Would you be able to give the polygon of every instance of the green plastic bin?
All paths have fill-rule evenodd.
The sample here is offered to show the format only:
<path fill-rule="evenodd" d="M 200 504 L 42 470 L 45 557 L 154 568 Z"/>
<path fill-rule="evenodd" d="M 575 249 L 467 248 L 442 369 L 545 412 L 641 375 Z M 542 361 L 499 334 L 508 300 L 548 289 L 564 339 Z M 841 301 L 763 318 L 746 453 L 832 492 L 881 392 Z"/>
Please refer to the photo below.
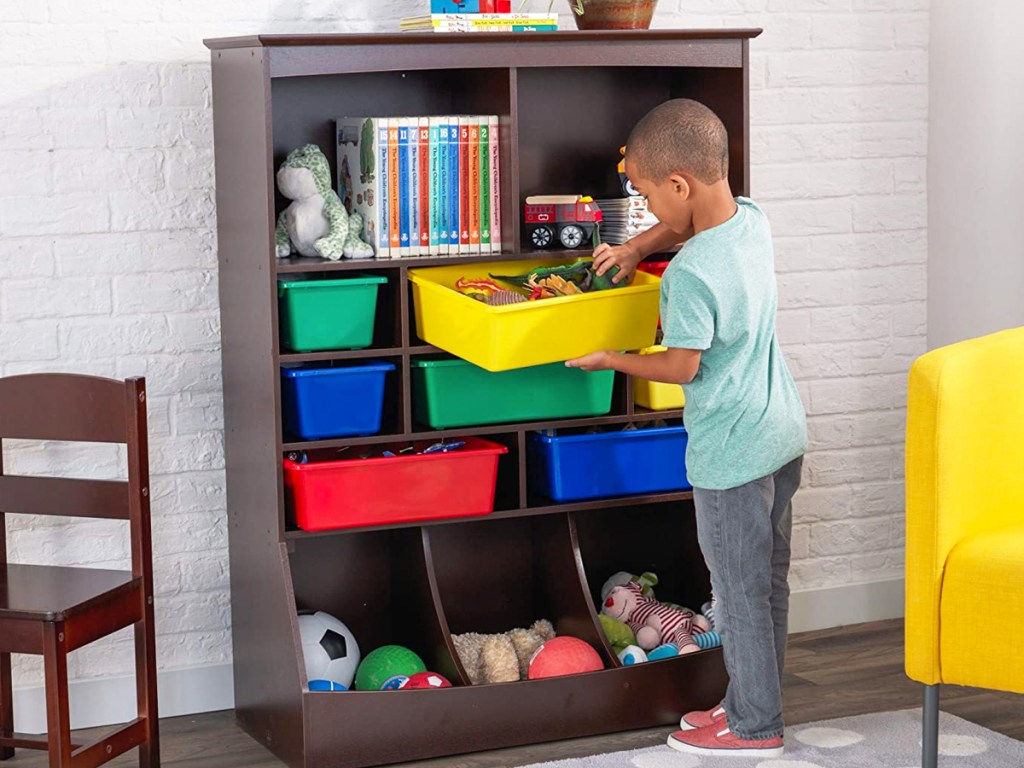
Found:
<path fill-rule="evenodd" d="M 414 413 L 417 421 L 435 429 L 518 421 L 528 421 L 603 415 L 610 411 L 615 371 L 586 372 L 555 363 L 494 373 L 458 358 L 418 358 L 411 361 Z"/>
<path fill-rule="evenodd" d="M 323 350 L 367 348 L 372 344 L 378 291 L 379 286 L 387 282 L 386 276 L 370 276 L 315 280 L 278 280 L 279 312 L 282 346 L 294 352 L 310 352 Z"/>

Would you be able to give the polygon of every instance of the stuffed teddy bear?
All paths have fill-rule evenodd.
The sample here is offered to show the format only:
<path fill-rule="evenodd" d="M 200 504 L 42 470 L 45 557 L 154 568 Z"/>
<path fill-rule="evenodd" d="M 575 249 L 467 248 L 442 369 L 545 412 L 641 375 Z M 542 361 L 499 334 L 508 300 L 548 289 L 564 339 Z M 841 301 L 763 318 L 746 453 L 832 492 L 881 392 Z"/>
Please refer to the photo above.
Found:
<path fill-rule="evenodd" d="M 670 607 L 643 595 L 643 588 L 638 582 L 631 582 L 623 586 L 617 586 L 612 589 L 602 606 L 602 613 L 627 624 L 635 633 L 639 647 L 648 651 L 667 643 L 675 644 L 679 656 L 701 650 L 693 638 L 693 634 L 707 631 L 710 627 L 706 619 L 690 610 Z"/>
<path fill-rule="evenodd" d="M 275 233 L 276 255 L 281 258 L 291 255 L 293 250 L 304 256 L 338 260 L 342 258 L 369 258 L 374 256 L 373 247 L 360 239 L 364 221 L 359 214 L 349 215 L 331 185 L 329 164 L 323 153 L 316 145 L 308 144 L 290 152 L 277 172 L 277 185 L 281 194 L 292 201 L 279 217 Z"/>
<path fill-rule="evenodd" d="M 528 629 L 514 629 L 506 633 L 490 634 L 467 633 L 452 636 L 458 656 L 472 684 L 482 684 L 527 680 L 529 662 L 535 651 L 546 641 L 555 637 L 555 630 L 548 620 L 538 620 Z"/>

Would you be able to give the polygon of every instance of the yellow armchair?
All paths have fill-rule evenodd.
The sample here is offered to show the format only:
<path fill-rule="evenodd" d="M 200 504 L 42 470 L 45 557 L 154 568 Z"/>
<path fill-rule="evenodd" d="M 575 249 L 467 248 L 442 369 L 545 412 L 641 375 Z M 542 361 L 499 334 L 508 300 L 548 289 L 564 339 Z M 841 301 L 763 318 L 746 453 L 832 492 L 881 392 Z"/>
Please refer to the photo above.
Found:
<path fill-rule="evenodd" d="M 906 585 L 905 666 L 908 677 L 925 684 L 923 757 L 925 768 L 934 768 L 937 762 L 938 684 L 948 683 L 1024 693 L 1024 420 L 1024 326 L 934 350 L 916 360 L 910 371 L 906 444 Z"/>

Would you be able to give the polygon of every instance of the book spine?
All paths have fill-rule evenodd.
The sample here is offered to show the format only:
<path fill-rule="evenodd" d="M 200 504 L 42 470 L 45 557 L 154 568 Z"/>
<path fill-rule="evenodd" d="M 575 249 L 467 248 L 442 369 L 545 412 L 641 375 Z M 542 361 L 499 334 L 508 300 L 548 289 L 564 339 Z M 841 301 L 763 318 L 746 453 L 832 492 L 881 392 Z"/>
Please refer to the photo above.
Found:
<path fill-rule="evenodd" d="M 377 144 L 377 129 L 372 118 L 339 118 L 336 122 L 337 178 L 337 192 L 344 208 L 351 214 L 360 214 L 364 220 L 360 234 L 366 242 L 371 244 L 375 255 L 379 257 L 378 233 L 380 209 L 377 164 L 378 155 Z"/>
<path fill-rule="evenodd" d="M 469 175 L 467 187 L 468 207 L 470 225 L 469 230 L 469 253 L 477 254 L 481 253 L 480 244 L 480 186 L 479 117 L 473 116 L 468 118 L 469 123 L 468 132 Z"/>
<path fill-rule="evenodd" d="M 430 251 L 430 224 L 429 220 L 430 202 L 430 190 L 429 119 L 422 116 L 419 120 L 419 163 L 420 211 L 419 238 L 421 255 L 427 255 Z"/>
<path fill-rule="evenodd" d="M 439 126 L 439 162 L 440 166 L 438 175 L 439 181 L 439 209 L 438 213 L 439 229 L 439 255 L 449 255 L 450 210 L 449 195 L 450 163 L 448 141 L 449 126 L 447 117 L 438 118 Z"/>
<path fill-rule="evenodd" d="M 379 186 L 378 184 L 379 222 L 377 245 L 377 258 L 391 258 L 389 229 L 390 219 L 388 178 L 389 180 L 388 135 L 389 120 L 380 117 L 377 121 L 377 139 Z"/>
<path fill-rule="evenodd" d="M 500 139 L 499 120 L 498 116 L 489 116 L 490 166 L 491 204 L 491 253 L 500 253 L 502 248 L 501 219 L 500 170 Z"/>
<path fill-rule="evenodd" d="M 429 253 L 436 256 L 439 252 L 440 204 L 440 197 L 439 186 L 440 180 L 439 119 L 432 116 L 429 120 L 429 183 L 430 187 L 429 200 Z"/>
<path fill-rule="evenodd" d="M 495 13 L 495 0 L 479 0 L 479 13 Z"/>
<path fill-rule="evenodd" d="M 398 142 L 399 164 L 398 172 L 399 206 L 400 256 L 406 257 L 410 256 L 409 245 L 409 224 L 410 192 L 408 184 L 410 159 L 409 148 L 408 126 L 405 118 L 399 118 L 398 123 Z"/>
<path fill-rule="evenodd" d="M 491 216 L 490 209 L 491 205 L 490 174 L 490 144 L 489 140 L 490 122 L 489 116 L 480 116 L 479 141 L 480 175 L 479 183 L 480 195 L 480 252 L 485 254 L 491 252 Z"/>
<path fill-rule="evenodd" d="M 512 8 L 512 4 L 511 0 L 495 0 L 495 13 L 511 13 Z"/>
<path fill-rule="evenodd" d="M 448 196 L 448 233 L 449 255 L 456 255 L 459 251 L 459 233 L 460 229 L 459 212 L 459 180 L 460 176 L 458 135 L 459 131 L 458 118 L 450 115 L 448 125 L 448 138 L 449 172 L 447 192 Z"/>
<path fill-rule="evenodd" d="M 388 154 L 389 196 L 389 229 L 391 257 L 396 258 L 400 256 L 401 238 L 400 214 L 399 153 L 398 143 L 399 131 L 397 119 L 392 117 L 388 122 Z"/>
<path fill-rule="evenodd" d="M 470 253 L 469 185 L 470 177 L 469 138 L 469 125 L 467 117 L 463 116 L 458 119 L 459 189 L 459 226 L 458 253 Z"/>
<path fill-rule="evenodd" d="M 432 14 L 456 14 L 477 13 L 482 12 L 480 0 L 431 0 L 430 6 Z"/>
<path fill-rule="evenodd" d="M 418 118 L 406 118 L 406 125 L 408 132 L 408 147 L 409 157 L 407 187 L 409 199 L 409 256 L 420 256 L 420 210 L 419 153 Z"/>

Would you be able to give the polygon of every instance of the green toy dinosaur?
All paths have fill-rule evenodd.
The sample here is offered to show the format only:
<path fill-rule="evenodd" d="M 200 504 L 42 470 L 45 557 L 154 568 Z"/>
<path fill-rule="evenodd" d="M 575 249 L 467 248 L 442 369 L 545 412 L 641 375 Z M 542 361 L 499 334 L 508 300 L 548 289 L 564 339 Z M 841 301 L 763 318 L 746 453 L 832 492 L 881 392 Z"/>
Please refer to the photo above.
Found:
<path fill-rule="evenodd" d="M 374 248 L 360 238 L 364 221 L 359 214 L 349 215 L 331 185 L 329 164 L 323 153 L 316 145 L 308 144 L 290 151 L 277 173 L 277 185 L 282 195 L 293 202 L 279 215 L 275 235 L 276 255 L 280 258 L 290 256 L 294 251 L 303 256 L 338 260 L 343 257 L 353 259 L 374 257 Z"/>

